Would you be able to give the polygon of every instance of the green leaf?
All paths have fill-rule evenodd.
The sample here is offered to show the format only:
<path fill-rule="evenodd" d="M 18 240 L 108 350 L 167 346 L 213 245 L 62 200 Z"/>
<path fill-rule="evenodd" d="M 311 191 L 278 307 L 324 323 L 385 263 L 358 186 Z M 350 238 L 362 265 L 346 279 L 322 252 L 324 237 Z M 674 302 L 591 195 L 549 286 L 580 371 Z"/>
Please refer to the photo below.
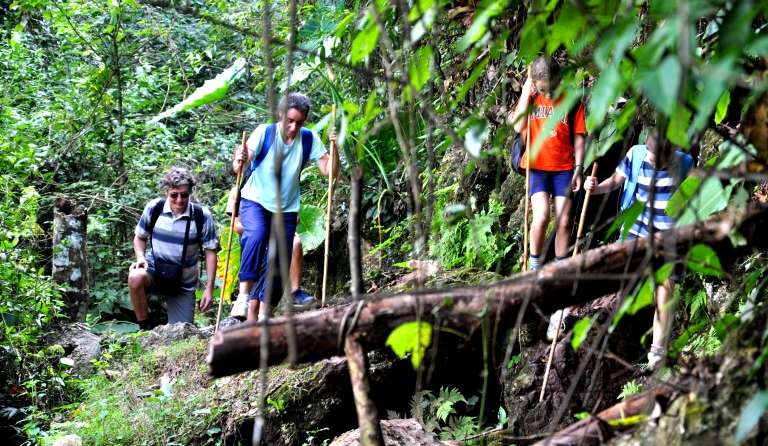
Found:
<path fill-rule="evenodd" d="M 737 426 L 735 437 L 735 442 L 739 443 L 745 440 L 750 432 L 758 423 L 767 409 L 768 409 L 768 392 L 763 390 L 754 395 L 741 412 Z"/>
<path fill-rule="evenodd" d="M 698 244 L 692 247 L 687 256 L 687 264 L 688 268 L 704 275 L 718 277 L 722 277 L 723 273 L 722 267 L 717 254 L 710 246 L 702 244 Z"/>
<path fill-rule="evenodd" d="M 166 111 L 161 113 L 149 121 L 150 124 L 156 123 L 166 118 L 174 116 L 178 113 L 185 111 L 219 100 L 225 96 L 230 86 L 244 71 L 246 60 L 241 57 L 236 60 L 232 65 L 223 71 L 213 79 L 206 80 L 202 86 L 197 89 L 189 96 L 185 100 Z"/>
<path fill-rule="evenodd" d="M 302 204 L 299 213 L 299 222 L 297 228 L 297 232 L 301 239 L 302 243 L 303 253 L 306 254 L 314 250 L 322 244 L 325 239 L 325 213 L 323 209 L 314 205 Z"/>
<path fill-rule="evenodd" d="M 768 36 L 761 36 L 749 44 L 746 50 L 746 53 L 754 57 L 764 56 L 768 55 Z"/>
<path fill-rule="evenodd" d="M 655 287 L 659 284 L 668 279 L 673 269 L 673 264 L 667 263 L 657 270 L 653 278 L 650 277 L 645 280 L 638 290 L 631 304 L 627 310 L 627 313 L 631 315 L 635 314 L 640 310 L 648 306 L 652 305 L 654 301 Z"/>
<path fill-rule="evenodd" d="M 217 265 L 216 278 L 219 283 L 221 295 L 229 299 L 237 289 L 238 285 L 238 275 L 240 266 L 241 252 L 240 243 L 238 242 L 239 236 L 235 233 L 232 234 L 233 236 L 226 281 L 224 275 L 226 267 L 227 246 L 225 243 L 229 238 L 230 230 L 229 225 L 222 230 L 221 237 L 223 250 L 222 248 L 217 254 L 218 260 Z"/>
<path fill-rule="evenodd" d="M 645 205 L 644 203 L 637 201 L 618 216 L 616 218 L 609 228 L 606 234 L 606 240 L 612 236 L 619 228 L 622 228 L 622 232 L 620 236 L 621 239 L 625 239 L 632 226 L 637 220 L 642 213 Z"/>
<path fill-rule="evenodd" d="M 483 144 L 487 139 L 490 133 L 489 129 L 483 121 L 470 127 L 465 134 L 464 147 L 468 153 L 475 158 L 479 158 L 481 149 Z"/>
<path fill-rule="evenodd" d="M 391 332 L 386 341 L 385 345 L 389 346 L 398 357 L 402 359 L 411 354 L 411 362 L 415 370 L 418 369 L 424 355 L 431 342 L 432 331 L 432 327 L 428 322 L 414 322 L 403 323 Z"/>
<path fill-rule="evenodd" d="M 689 146 L 689 141 L 688 130 L 692 115 L 692 112 L 686 107 L 679 105 L 675 106 L 675 112 L 671 115 L 669 125 L 667 129 L 667 138 L 674 144 L 681 147 L 688 148 Z"/>
<path fill-rule="evenodd" d="M 537 55 L 545 44 L 545 39 L 541 38 L 547 35 L 546 18 L 541 15 L 528 16 L 530 17 L 525 21 L 520 40 L 519 55 L 523 60 L 532 61 Z"/>
<path fill-rule="evenodd" d="M 451 107 L 455 108 L 458 103 L 462 101 L 465 96 L 483 74 L 485 74 L 485 69 L 489 61 L 489 57 L 484 57 L 476 66 L 472 71 L 470 75 L 467 79 L 462 85 L 458 92 L 456 97 L 452 103 Z"/>
<path fill-rule="evenodd" d="M 680 85 L 682 69 L 679 61 L 676 56 L 669 55 L 656 67 L 648 71 L 641 72 L 640 83 L 644 95 L 660 110 L 666 115 L 669 116 L 673 113 Z"/>
<path fill-rule="evenodd" d="M 693 198 L 701 184 L 701 178 L 690 176 L 684 180 L 673 194 L 670 199 L 665 210 L 668 215 L 674 218 L 676 218 L 686 209 L 689 202 Z"/>
<path fill-rule="evenodd" d="M 593 319 L 589 317 L 584 317 L 577 322 L 574 326 L 573 331 L 573 336 L 571 340 L 571 345 L 574 351 L 578 351 L 580 346 L 586 338 L 591 327 L 593 323 Z"/>
<path fill-rule="evenodd" d="M 607 113 L 609 106 L 614 102 L 616 98 L 624 89 L 624 82 L 616 66 L 610 65 L 602 72 L 593 89 L 590 101 L 590 112 L 588 118 L 590 128 L 594 128 L 599 123 L 603 122 Z"/>
<path fill-rule="evenodd" d="M 678 227 L 702 221 L 711 215 L 722 210 L 727 206 L 729 198 L 719 178 L 713 177 L 708 177 L 704 182 L 695 195 L 690 201 L 682 214 L 677 220 L 675 226 Z"/>
<path fill-rule="evenodd" d="M 726 90 L 721 96 L 716 106 L 716 111 L 714 121 L 716 124 L 720 124 L 727 115 L 728 108 L 730 104 L 730 91 Z"/>
<path fill-rule="evenodd" d="M 354 37 L 350 51 L 352 64 L 357 63 L 367 58 L 375 48 L 378 42 L 380 31 L 375 21 L 368 15 L 366 19 L 366 24 L 360 32 Z"/>
<path fill-rule="evenodd" d="M 410 83 L 416 90 L 420 90 L 429 80 L 431 72 L 431 64 L 433 55 L 432 46 L 426 45 L 418 50 L 409 64 L 409 70 Z"/>
<path fill-rule="evenodd" d="M 550 35 L 547 41 L 547 53 L 551 54 L 560 47 L 561 44 L 570 50 L 577 38 L 584 30 L 587 24 L 586 20 L 579 10 L 571 2 L 565 2 L 560 10 L 557 20 L 550 29 Z"/>
<path fill-rule="evenodd" d="M 458 49 L 463 52 L 485 35 L 487 31 L 489 21 L 503 11 L 509 0 L 494 0 L 478 13 L 477 10 L 472 24 L 458 44 Z"/>

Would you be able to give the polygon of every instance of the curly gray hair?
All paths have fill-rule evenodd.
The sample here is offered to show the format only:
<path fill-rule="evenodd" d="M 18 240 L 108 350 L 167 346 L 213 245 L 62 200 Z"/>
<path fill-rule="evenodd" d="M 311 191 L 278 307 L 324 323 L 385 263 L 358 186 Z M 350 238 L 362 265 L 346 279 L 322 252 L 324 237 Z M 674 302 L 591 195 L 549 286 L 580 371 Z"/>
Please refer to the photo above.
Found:
<path fill-rule="evenodd" d="M 290 109 L 295 109 L 302 113 L 305 119 L 308 118 L 311 107 L 311 102 L 308 96 L 301 93 L 292 92 L 282 98 L 279 104 L 278 109 L 279 113 L 283 115 Z"/>
<path fill-rule="evenodd" d="M 163 191 L 167 191 L 171 189 L 186 185 L 188 185 L 190 190 L 194 187 L 195 183 L 194 177 L 188 169 L 181 167 L 174 166 L 165 174 L 160 182 L 160 187 Z"/>

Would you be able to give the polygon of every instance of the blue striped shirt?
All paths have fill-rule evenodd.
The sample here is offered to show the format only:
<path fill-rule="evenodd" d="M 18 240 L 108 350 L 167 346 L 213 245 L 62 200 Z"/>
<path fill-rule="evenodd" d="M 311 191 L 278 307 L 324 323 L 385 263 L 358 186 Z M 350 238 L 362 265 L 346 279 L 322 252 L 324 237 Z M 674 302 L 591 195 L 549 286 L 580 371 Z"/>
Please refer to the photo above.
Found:
<path fill-rule="evenodd" d="M 150 268 L 154 268 L 154 256 L 165 261 L 184 265 L 182 276 L 182 288 L 186 290 L 192 290 L 196 288 L 199 276 L 198 265 L 198 256 L 200 248 L 197 238 L 197 228 L 194 220 L 191 216 L 192 207 L 190 202 L 185 212 L 179 216 L 174 216 L 170 207 L 170 203 L 167 199 L 153 229 L 151 247 L 146 255 Z M 208 250 L 218 251 L 219 244 L 213 215 L 207 207 L 201 206 L 204 217 L 203 233 L 201 239 L 203 249 Z M 163 198 L 158 198 L 148 202 L 135 229 L 135 235 L 145 240 L 149 238 L 148 227 L 150 222 L 152 209 Z M 187 221 L 191 222 L 190 227 L 185 260 L 181 263 L 181 257 Z"/>
<path fill-rule="evenodd" d="M 649 163 L 646 157 L 641 166 L 633 202 L 639 201 L 646 204 L 640 216 L 630 229 L 629 234 L 630 238 L 646 237 L 650 232 L 651 222 L 655 231 L 662 231 L 674 227 L 674 219 L 666 213 L 667 204 L 678 185 L 678 180 L 670 174 L 668 169 L 657 169 Z M 628 153 L 616 170 L 627 179 L 631 174 L 631 153 Z M 650 204 L 651 183 L 654 179 L 654 169 L 656 169 L 655 176 L 654 200 Z"/>

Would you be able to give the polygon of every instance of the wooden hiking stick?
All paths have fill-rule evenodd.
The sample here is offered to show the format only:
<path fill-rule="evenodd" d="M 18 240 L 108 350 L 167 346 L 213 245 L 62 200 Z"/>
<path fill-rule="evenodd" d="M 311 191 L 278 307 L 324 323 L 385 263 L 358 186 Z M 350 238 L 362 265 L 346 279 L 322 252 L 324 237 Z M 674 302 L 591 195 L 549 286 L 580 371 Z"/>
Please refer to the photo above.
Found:
<path fill-rule="evenodd" d="M 235 208 L 233 208 L 231 218 L 227 243 L 224 274 L 224 282 L 220 292 L 220 296 L 214 332 L 218 331 L 221 316 L 222 306 L 224 298 L 224 294 L 227 288 L 228 280 L 228 275 L 231 252 L 232 240 L 234 229 L 235 220 L 237 213 L 237 209 L 240 193 L 240 185 L 244 163 L 245 161 L 241 159 L 236 177 L 234 204 Z M 242 131 L 241 148 L 246 146 L 247 131 Z"/>
<path fill-rule="evenodd" d="M 526 126 L 526 164 L 525 187 L 525 198 L 524 221 L 524 238 L 523 242 L 524 246 L 523 259 L 523 272 L 528 271 L 529 230 L 529 216 L 530 198 L 529 194 L 530 182 L 530 116 L 528 116 Z"/>
<path fill-rule="evenodd" d="M 564 316 L 564 310 L 560 310 L 560 315 L 556 329 L 555 335 L 552 341 L 545 370 L 544 378 L 541 389 L 539 401 L 543 401 L 549 375 L 551 370 L 551 366 L 554 354 L 554 350 L 559 337 L 560 331 Z M 582 238 L 585 219 L 591 193 L 586 192 L 580 216 L 577 232 L 577 236 L 572 256 L 573 257 L 578 256 L 579 244 Z M 596 176 L 598 164 L 594 162 L 592 167 L 591 176 L 592 177 Z"/>
<path fill-rule="evenodd" d="M 324 261 L 321 298 L 321 306 L 324 307 L 326 303 L 328 266 L 329 260 L 330 234 L 333 188 L 334 174 L 333 168 L 334 166 L 336 143 L 332 140 L 329 145 L 329 157 L 330 163 L 328 179 L 328 191 L 326 215 L 325 242 Z M 335 130 L 336 108 L 335 101 L 332 106 L 331 127 Z"/>

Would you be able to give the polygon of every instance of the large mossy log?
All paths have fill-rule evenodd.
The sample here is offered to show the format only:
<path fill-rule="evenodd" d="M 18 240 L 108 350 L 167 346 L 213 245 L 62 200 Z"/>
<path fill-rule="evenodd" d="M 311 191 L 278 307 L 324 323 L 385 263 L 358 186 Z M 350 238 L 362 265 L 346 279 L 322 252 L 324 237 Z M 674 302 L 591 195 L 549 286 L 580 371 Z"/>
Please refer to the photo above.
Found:
<path fill-rule="evenodd" d="M 724 214 L 704 222 L 657 234 L 652 243 L 645 240 L 620 242 L 594 249 L 575 257 L 546 265 L 541 270 L 520 274 L 510 279 L 487 285 L 439 290 L 428 290 L 388 296 L 372 296 L 363 301 L 302 313 L 294 318 L 298 347 L 298 361 L 313 361 L 343 353 L 343 333 L 354 332 L 359 342 L 367 349 L 381 346 L 392 329 L 403 323 L 421 318 L 452 330 L 470 334 L 480 326 L 483 315 L 489 314 L 498 329 L 505 330 L 515 323 L 516 316 L 526 300 L 546 314 L 564 307 L 583 303 L 618 290 L 629 282 L 636 271 L 649 261 L 662 261 L 670 255 L 683 256 L 696 243 L 709 243 L 724 260 L 746 250 L 765 248 L 766 239 L 761 231 L 768 226 L 768 206 L 752 208 L 738 217 L 733 214 Z M 217 377 L 254 369 L 259 367 L 260 335 L 265 328 L 269 330 L 269 364 L 280 364 L 287 357 L 286 319 L 279 316 L 265 325 L 250 323 L 220 331 L 212 340 L 208 358 L 210 374 Z M 743 235 L 747 243 L 735 248 L 730 242 L 734 229 Z"/>

